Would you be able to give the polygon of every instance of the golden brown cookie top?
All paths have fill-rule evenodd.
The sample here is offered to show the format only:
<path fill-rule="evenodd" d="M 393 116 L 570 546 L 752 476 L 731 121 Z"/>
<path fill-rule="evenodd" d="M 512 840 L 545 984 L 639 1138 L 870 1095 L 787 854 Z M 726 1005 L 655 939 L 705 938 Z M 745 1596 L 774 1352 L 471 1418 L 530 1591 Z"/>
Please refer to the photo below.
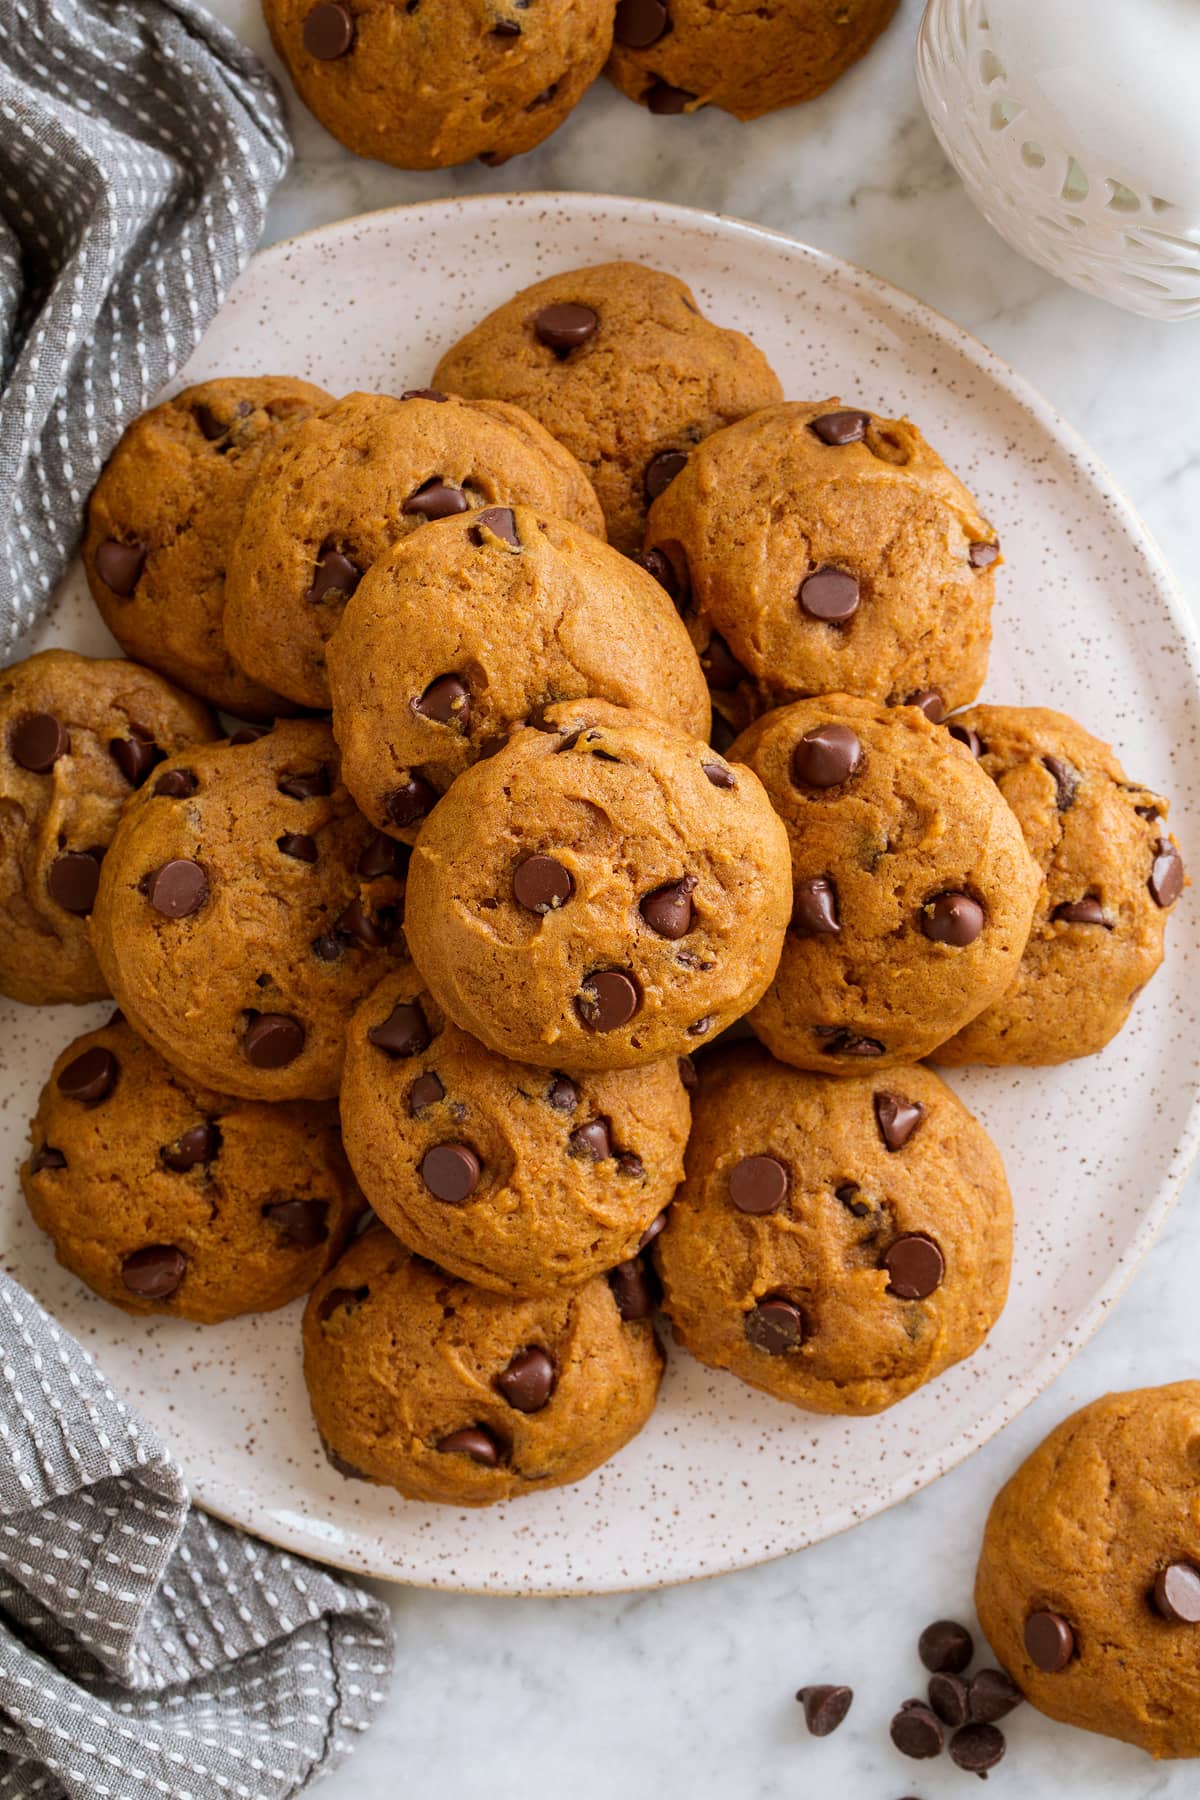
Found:
<path fill-rule="evenodd" d="M 330 395 L 306 382 L 282 376 L 219 379 L 193 386 L 137 418 L 125 431 L 89 501 L 87 532 L 82 554 L 89 586 L 101 614 L 126 653 L 239 717 L 266 719 L 291 705 L 248 677 L 231 658 L 223 633 L 226 564 L 247 494 L 268 448 L 295 422 L 332 403 Z"/>
<path fill-rule="evenodd" d="M 433 802 L 467 766 L 493 750 L 513 729 L 555 702 L 594 695 L 651 712 L 678 730 L 706 739 L 711 721 L 707 689 L 686 631 L 664 590 L 642 568 L 577 526 L 525 506 L 461 513 L 402 540 L 376 560 L 349 601 L 328 653 L 334 720 L 347 783 L 365 813 L 382 828 L 410 839 Z"/>
<path fill-rule="evenodd" d="M 127 661 L 90 659 L 65 650 L 48 650 L 0 671 L 0 992 L 32 1005 L 100 999 L 109 991 L 88 944 L 87 925 L 105 856 L 125 802 L 164 756 L 211 737 L 215 728 L 209 710 L 153 673 Z"/>
<path fill-rule="evenodd" d="M 403 850 L 362 818 L 341 781 L 337 750 L 327 725 L 291 719 L 260 735 L 248 728 L 233 738 L 172 759 L 145 786 L 126 813 L 103 871 L 91 932 L 97 955 L 119 1003 L 135 1026 L 174 1067 L 221 1091 L 261 1099 L 326 1099 L 338 1091 L 346 1019 L 402 951 Z"/>
<path fill-rule="evenodd" d="M 528 287 L 485 318 L 443 356 L 433 378 L 439 385 L 466 394 L 498 396 L 524 407 L 575 454 L 589 474 L 604 511 L 609 539 L 623 552 L 640 548 L 647 504 L 673 477 L 697 443 L 725 425 L 781 398 L 780 384 L 760 351 L 741 333 L 721 327 L 702 315 L 689 288 L 672 274 L 624 261 L 556 274 Z"/>
<path fill-rule="evenodd" d="M 774 972 L 791 900 L 786 834 L 753 773 L 731 767 L 710 747 L 669 730 L 648 716 L 589 700 L 548 708 L 542 729 L 520 730 L 494 757 L 466 771 L 425 821 L 410 866 L 406 927 L 410 948 L 431 992 L 450 1017 L 502 1055 L 567 1070 L 632 1067 L 696 1048 L 750 1008 Z"/>

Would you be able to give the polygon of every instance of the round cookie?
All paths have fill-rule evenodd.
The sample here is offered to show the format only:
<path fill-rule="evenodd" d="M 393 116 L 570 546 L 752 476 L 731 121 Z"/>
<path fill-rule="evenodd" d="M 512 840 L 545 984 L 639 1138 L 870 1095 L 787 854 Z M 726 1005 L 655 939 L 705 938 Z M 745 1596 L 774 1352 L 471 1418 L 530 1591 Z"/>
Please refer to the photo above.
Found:
<path fill-rule="evenodd" d="M 454 1279 L 409 1252 L 380 1225 L 356 1240 L 310 1296 L 303 1321 L 304 1371 L 316 1424 L 331 1462 L 342 1474 L 394 1487 L 408 1499 L 477 1507 L 581 1479 L 610 1458 L 642 1428 L 654 1408 L 663 1360 L 648 1309 L 623 1317 L 619 1292 L 601 1275 L 581 1288 L 523 1300 L 504 1297 Z"/>
<path fill-rule="evenodd" d="M 837 1081 L 787 1068 L 755 1045 L 740 1045 L 702 1060 L 685 1178 L 654 1252 L 675 1337 L 701 1360 L 808 1411 L 867 1415 L 887 1408 L 977 1349 L 998 1318 L 1007 1295 L 1012 1245 L 1012 1205 L 1000 1156 L 980 1125 L 936 1074 L 921 1066 Z"/>
<path fill-rule="evenodd" d="M 225 626 L 229 645 L 242 666 L 301 705 L 327 710 L 330 698 L 325 666 L 326 647 L 363 572 L 394 542 L 438 519 L 501 502 L 524 501 L 598 531 L 603 528 L 596 498 L 576 460 L 521 410 L 498 403 L 465 401 L 429 390 L 397 398 L 355 392 L 295 429 L 266 458 L 247 500 L 229 564 Z"/>
<path fill-rule="evenodd" d="M 439 169 L 478 157 L 492 167 L 539 144 L 555 130 L 603 69 L 612 39 L 612 5 L 596 0 L 455 0 L 435 7 L 418 0 L 263 0 L 263 12 L 274 45 L 304 102 L 332 135 L 355 153 L 408 169 Z"/>
<path fill-rule="evenodd" d="M 590 700 L 549 708 L 542 728 L 521 730 L 494 757 L 466 771 L 433 810 L 422 830 L 410 864 L 406 919 L 409 947 L 430 992 L 448 1016 L 500 1055 L 567 1071 L 629 1068 L 695 1049 L 747 1011 L 764 991 L 777 963 L 791 902 L 786 834 L 753 773 L 732 769 L 708 746 L 670 731 L 648 716 Z"/>
<path fill-rule="evenodd" d="M 439 386 L 468 395 L 494 395 L 524 407 L 574 453 L 589 474 L 603 509 L 609 540 L 624 553 L 640 550 L 648 501 L 672 479 L 697 444 L 709 434 L 783 397 L 780 384 L 760 351 L 743 334 L 717 326 L 701 314 L 688 287 L 671 274 L 624 261 L 558 274 L 524 289 L 478 324 L 442 357 L 433 379 Z"/>
<path fill-rule="evenodd" d="M 1181 857 L 1165 826 L 1168 802 L 1127 777 L 1111 749 L 1063 714 L 1039 708 L 979 706 L 948 721 L 951 734 L 975 753 L 1017 819 L 1043 879 L 1032 930 L 1019 967 L 1010 986 L 936 1053 L 940 1064 L 1053 1064 L 1100 1051 L 1124 1025 L 1136 996 L 1161 964 L 1167 915 L 1186 883 Z"/>
<path fill-rule="evenodd" d="M 1170 1385 L 1108 1395 L 1081 1409 L 1051 1432 L 997 1495 L 988 1519 L 976 1577 L 975 1603 L 981 1625 L 1000 1662 L 1035 1708 L 1056 1720 L 1134 1744 L 1157 1758 L 1200 1757 L 1200 1716 L 1196 1704 L 1197 1623 L 1200 1619 L 1200 1526 L 1197 1519 L 1196 1472 L 1200 1449 L 1200 1381 L 1181 1381 Z"/>
<path fill-rule="evenodd" d="M 678 730 L 707 740 L 711 719 L 707 688 L 686 631 L 661 586 L 637 565 L 577 526 L 517 506 L 463 514 L 404 540 L 377 559 L 351 598 L 327 654 L 335 723 L 347 783 L 366 815 L 383 829 L 412 838 L 423 814 L 465 768 L 491 751 L 514 727 L 556 702 L 594 695 L 653 713 Z"/>
<path fill-rule="evenodd" d="M 165 754 L 212 737 L 215 725 L 206 706 L 172 688 L 155 673 L 122 660 L 94 660 L 56 648 L 0 670 L 0 993 L 27 1004 L 80 1003 L 105 997 L 109 990 L 89 944 L 87 920 L 94 901 L 100 870 L 126 800 Z"/>
<path fill-rule="evenodd" d="M 776 405 L 707 439 L 651 507 L 646 532 L 647 553 L 667 561 L 720 713 L 739 729 L 767 708 L 808 695 L 845 691 L 896 703 L 919 699 L 934 718 L 975 698 L 986 673 L 998 543 L 966 489 L 911 423 L 845 409 L 834 401 Z"/>
<path fill-rule="evenodd" d="M 77 1039 L 58 1056 L 31 1128 L 33 1151 L 20 1172 L 25 1196 L 36 1223 L 52 1237 L 59 1261 L 103 1298 L 135 1314 L 161 1313 L 205 1323 L 281 1307 L 307 1291 L 337 1257 L 364 1206 L 341 1147 L 335 1107 L 328 1103 L 264 1104 L 235 1099 L 198 1087 L 167 1065 L 118 1015 L 107 1026 Z"/>
<path fill-rule="evenodd" d="M 90 498 L 82 557 L 89 587 L 106 624 L 128 655 L 156 669 L 222 709 L 247 719 L 267 719 L 292 706 L 245 674 L 231 658 L 223 631 L 226 565 L 249 489 L 267 452 L 294 423 L 333 403 L 324 390 L 288 377 L 224 378 L 194 386 L 140 416 L 127 428 Z"/>
<path fill-rule="evenodd" d="M 708 0 L 620 0 L 616 10 L 613 50 L 605 73 L 624 94 L 658 114 L 679 114 L 712 104 L 744 121 L 809 100 L 822 93 L 868 50 L 895 13 L 898 0 L 787 0 L 776 9 L 715 6 Z"/>
<path fill-rule="evenodd" d="M 792 917 L 777 973 L 749 1023 L 777 1057 L 798 1067 L 834 1074 L 860 1072 L 865 1060 L 880 1068 L 924 1058 L 1010 985 L 1027 939 L 1040 881 L 1016 820 L 965 746 L 931 723 L 917 706 L 890 708 L 837 693 L 794 703 L 762 717 L 730 746 L 729 759 L 747 764 L 759 776 L 789 834 L 794 882 Z"/>
<path fill-rule="evenodd" d="M 403 951 L 400 921 L 405 850 L 380 834 L 358 813 L 340 778 L 336 747 L 328 727 L 315 720 L 289 720 L 175 757 L 147 783 L 127 810 L 104 863 L 91 934 L 103 974 L 132 1024 L 176 1069 L 223 1093 L 268 1100 L 327 1099 L 339 1089 L 346 1020 Z"/>
<path fill-rule="evenodd" d="M 349 1026 L 341 1105 L 346 1151 L 377 1216 L 411 1248 L 457 1276 L 493 1291 L 520 1295 L 577 1287 L 598 1273 L 636 1257 L 681 1180 L 691 1111 L 679 1068 L 673 1059 L 645 1067 L 571 1077 L 497 1056 L 446 1019 L 411 966 L 386 978 L 356 1012 Z"/>

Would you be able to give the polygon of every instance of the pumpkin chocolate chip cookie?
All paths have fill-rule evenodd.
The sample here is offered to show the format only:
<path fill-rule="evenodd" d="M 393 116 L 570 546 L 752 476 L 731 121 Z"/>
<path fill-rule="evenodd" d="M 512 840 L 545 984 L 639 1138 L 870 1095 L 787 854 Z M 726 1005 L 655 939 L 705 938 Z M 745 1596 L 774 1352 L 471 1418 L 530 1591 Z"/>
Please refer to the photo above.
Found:
<path fill-rule="evenodd" d="M 525 1299 L 506 1298 L 454 1279 L 408 1251 L 380 1225 L 354 1242 L 310 1296 L 303 1320 L 304 1367 L 315 1423 L 331 1462 L 344 1475 L 393 1487 L 408 1499 L 462 1506 L 479 1506 L 580 1480 L 616 1453 L 643 1427 L 654 1408 L 663 1359 L 649 1315 L 625 1316 L 611 1282 L 599 1275 L 581 1288 Z"/>
<path fill-rule="evenodd" d="M 544 1067 L 578 1070 L 633 1067 L 695 1049 L 753 1006 L 774 973 L 789 912 L 791 889 L 786 833 L 753 772 L 731 766 L 701 742 L 673 732 L 648 716 L 592 699 L 549 708 L 541 728 L 520 730 L 495 756 L 460 775 L 423 826 L 410 864 L 406 924 L 409 947 L 431 993 L 446 1015 L 500 1054 Z"/>
<path fill-rule="evenodd" d="M 347 1152 L 375 1213 L 411 1248 L 461 1278 L 498 1293 L 529 1294 L 578 1286 L 595 1274 L 636 1257 L 682 1177 L 690 1114 L 687 1095 L 674 1058 L 643 1068 L 571 1076 L 498 1056 L 447 1020 L 412 967 L 388 976 L 358 1009 L 350 1024 L 340 1104 Z"/>
<path fill-rule="evenodd" d="M 977 1349 L 1000 1314 L 1008 1288 L 1012 1239 L 1011 1201 L 1000 1157 L 980 1125 L 936 1074 L 920 1066 L 837 1081 L 784 1067 L 757 1046 L 743 1045 L 703 1058 L 685 1179 L 653 1251 L 663 1282 L 663 1304 L 679 1341 L 700 1359 L 807 1411 L 864 1415 L 887 1408 Z"/>
<path fill-rule="evenodd" d="M 215 728 L 209 710 L 153 673 L 127 661 L 90 659 L 65 650 L 47 650 L 0 671 L 0 993 L 31 1005 L 102 999 L 109 991 L 88 940 L 88 917 L 95 901 L 100 871 L 126 800 L 166 755 L 212 737 Z"/>
<path fill-rule="evenodd" d="M 168 1061 L 195 1081 L 223 1092 L 258 1099 L 325 1099 L 337 1094 L 347 1019 L 399 954 L 405 850 L 359 815 L 340 778 L 336 747 L 328 727 L 317 721 L 288 720 L 261 734 L 252 728 L 168 761 L 129 806 L 103 865 L 91 936 L 102 969 L 130 1022 Z"/>
<path fill-rule="evenodd" d="M 844 691 L 896 703 L 919 699 L 934 718 L 975 698 L 986 672 L 998 542 L 966 489 L 913 425 L 827 402 L 776 405 L 707 438 L 650 508 L 646 553 L 666 561 L 705 668 L 717 710 L 739 729 L 765 709 L 807 695 Z"/>
<path fill-rule="evenodd" d="M 242 524 L 229 561 L 225 626 L 230 649 L 243 668 L 301 705 L 325 709 L 331 704 L 324 660 L 327 644 L 364 572 L 395 541 L 454 514 L 520 500 L 598 531 L 603 528 L 596 497 L 576 460 L 521 409 L 492 401 L 466 401 L 424 389 L 398 398 L 356 392 L 298 426 L 267 455 L 245 504 Z"/>
<path fill-rule="evenodd" d="M 1015 818 L 970 752 L 913 706 L 889 708 L 867 700 L 837 694 L 794 703 L 764 716 L 730 746 L 730 761 L 747 764 L 759 776 L 789 833 L 794 881 L 793 915 L 776 975 L 749 1022 L 776 1056 L 803 1069 L 842 1074 L 917 1060 L 933 1051 L 1009 987 L 1026 945 L 1040 880 Z"/>
<path fill-rule="evenodd" d="M 1052 1064 L 1100 1051 L 1124 1025 L 1135 998 L 1162 962 L 1166 919 L 1186 884 L 1182 858 L 1165 825 L 1168 802 L 1127 777 L 1111 749 L 1063 714 L 1039 708 L 979 706 L 948 722 L 949 732 L 974 753 L 1017 818 L 1043 880 L 1025 953 L 1009 987 L 936 1052 L 940 1064 Z"/>
<path fill-rule="evenodd" d="M 594 695 L 653 713 L 680 731 L 707 739 L 711 719 L 706 685 L 686 631 L 663 589 L 644 570 L 577 526 L 519 506 L 463 513 L 402 541 L 377 559 L 351 598 L 328 650 L 329 679 L 345 780 L 364 812 L 383 829 L 411 838 L 423 814 L 463 770 L 502 742 L 512 728 L 556 702 Z"/>
<path fill-rule="evenodd" d="M 283 1306 L 308 1290 L 339 1253 L 363 1205 L 342 1150 L 332 1104 L 246 1102 L 198 1087 L 169 1066 L 119 1018 L 72 1043 L 57 1059 L 31 1128 L 33 1150 L 20 1175 L 34 1220 L 52 1237 L 59 1261 L 105 1299 L 133 1313 L 162 1313 L 206 1323 Z"/>
<path fill-rule="evenodd" d="M 433 378 L 439 386 L 468 395 L 496 396 L 524 407 L 576 455 L 590 476 L 604 512 L 610 541 L 624 553 L 640 550 L 647 504 L 673 480 L 697 445 L 712 432 L 782 398 L 780 384 L 759 350 L 741 333 L 720 327 L 702 315 L 688 286 L 670 274 L 634 263 L 613 263 L 555 275 L 525 289 L 488 316 L 444 355 Z"/>

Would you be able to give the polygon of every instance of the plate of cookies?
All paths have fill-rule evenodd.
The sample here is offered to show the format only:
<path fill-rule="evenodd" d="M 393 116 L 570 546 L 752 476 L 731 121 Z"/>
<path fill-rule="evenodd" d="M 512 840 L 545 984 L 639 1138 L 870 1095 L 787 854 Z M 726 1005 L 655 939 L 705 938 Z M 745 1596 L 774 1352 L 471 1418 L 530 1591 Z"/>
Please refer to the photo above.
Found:
<path fill-rule="evenodd" d="M 199 1503 L 279 1544 L 368 1573 L 428 1585 L 506 1593 L 601 1592 L 686 1580 L 779 1556 L 864 1519 L 947 1471 L 1032 1400 L 1101 1321 L 1159 1228 L 1195 1149 L 1200 933 L 1183 863 L 1199 802 L 1200 655 L 1159 553 L 1103 469 L 1053 410 L 975 340 L 870 275 L 760 228 L 672 207 L 582 194 L 431 202 L 329 226 L 259 255 L 169 392 L 128 428 L 87 504 L 82 554 L 40 632 L 0 674 L 0 1112 L 3 1264 L 82 1341 L 175 1448 Z"/>

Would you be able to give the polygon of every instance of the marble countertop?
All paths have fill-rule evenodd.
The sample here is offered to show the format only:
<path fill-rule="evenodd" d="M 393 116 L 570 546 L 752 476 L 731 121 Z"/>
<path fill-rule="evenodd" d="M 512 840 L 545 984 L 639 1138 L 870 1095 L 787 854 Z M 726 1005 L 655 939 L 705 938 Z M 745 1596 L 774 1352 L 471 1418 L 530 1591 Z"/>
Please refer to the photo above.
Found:
<path fill-rule="evenodd" d="M 392 1589 L 401 1668 L 383 1717 L 351 1762 L 320 1788 L 331 1800 L 439 1800 L 443 1793 L 506 1800 L 569 1791 L 575 1800 L 672 1796 L 749 1800 L 836 1793 L 844 1800 L 933 1800 L 972 1789 L 950 1763 L 909 1763 L 890 1748 L 886 1725 L 897 1703 L 920 1687 L 914 1637 L 932 1617 L 970 1617 L 972 1571 L 989 1500 L 1016 1464 L 1065 1413 L 1105 1390 L 1194 1376 L 1200 1235 L 1193 1226 L 1200 1195 L 1194 1175 L 1162 1238 L 1099 1334 L 1038 1403 L 966 1464 L 911 1501 L 835 1540 L 759 1569 L 675 1590 L 596 1599 L 511 1601 Z M 925 122 L 911 66 L 920 0 L 903 0 L 896 22 L 866 61 L 820 102 L 745 126 L 715 113 L 655 120 L 599 82 L 548 145 L 502 168 L 407 174 L 350 157 L 291 100 L 298 161 L 271 206 L 267 236 L 274 239 L 370 208 L 464 192 L 563 188 L 651 196 L 754 219 L 849 258 L 917 295 L 985 340 L 1047 394 L 1092 443 L 1156 535 L 1193 605 L 1200 601 L 1195 569 L 1200 492 L 1200 324 L 1160 325 L 1137 320 L 1073 292 L 1012 253 L 973 210 Z M 1141 1753 L 1047 1723 L 1025 1708 L 1008 1722 L 1009 1755 L 992 1782 L 1029 1800 L 1180 1800 L 1197 1792 L 1194 1767 L 1151 1764 Z M 791 1694 L 802 1682 L 848 1681 L 858 1696 L 846 1725 L 828 1741 L 809 1739 Z M 209 0 L 216 12 L 271 61 L 254 0 Z"/>

